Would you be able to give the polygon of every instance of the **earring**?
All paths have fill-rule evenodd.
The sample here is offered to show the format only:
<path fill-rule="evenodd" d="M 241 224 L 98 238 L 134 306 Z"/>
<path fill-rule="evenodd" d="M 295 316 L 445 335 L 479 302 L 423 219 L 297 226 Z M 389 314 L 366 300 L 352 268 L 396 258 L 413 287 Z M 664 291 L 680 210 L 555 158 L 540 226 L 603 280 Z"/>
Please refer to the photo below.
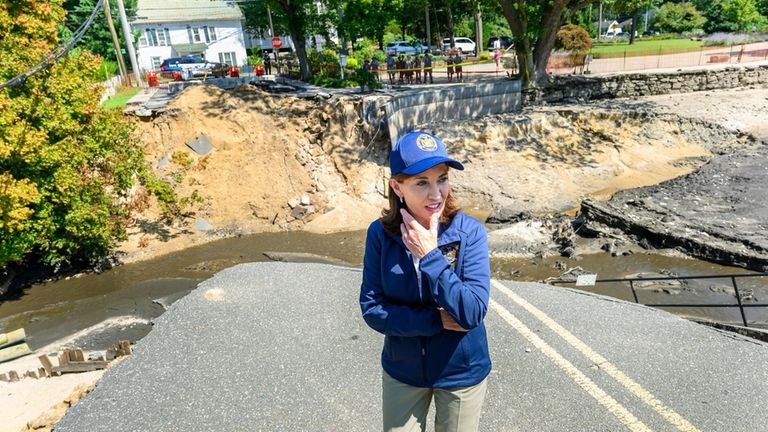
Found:
<path fill-rule="evenodd" d="M 401 204 L 404 204 L 404 200 L 403 196 L 399 196 Z"/>

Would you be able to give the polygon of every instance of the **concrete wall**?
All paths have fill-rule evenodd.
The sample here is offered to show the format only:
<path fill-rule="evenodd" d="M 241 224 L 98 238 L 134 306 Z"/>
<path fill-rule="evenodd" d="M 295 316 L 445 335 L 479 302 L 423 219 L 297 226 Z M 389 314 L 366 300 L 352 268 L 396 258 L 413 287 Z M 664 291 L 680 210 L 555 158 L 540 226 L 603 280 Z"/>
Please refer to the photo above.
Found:
<path fill-rule="evenodd" d="M 543 91 L 543 101 L 554 103 L 570 100 L 585 100 L 667 94 L 674 93 L 686 93 L 698 91 L 721 89 L 742 88 L 751 86 L 768 87 L 768 64 L 756 65 L 733 66 L 715 69 L 711 68 L 707 69 L 652 73 L 641 73 L 591 77 L 583 76 L 557 77 L 554 82 Z"/>
<path fill-rule="evenodd" d="M 447 87 L 438 89 L 434 88 L 418 89 L 410 91 L 402 95 L 395 96 L 393 100 L 386 105 L 386 111 L 390 138 L 393 145 L 397 142 L 398 137 L 417 126 L 434 122 L 441 122 L 468 119 L 490 114 L 517 111 L 521 109 L 521 87 L 519 81 L 500 81 L 491 83 L 477 83 Z"/>

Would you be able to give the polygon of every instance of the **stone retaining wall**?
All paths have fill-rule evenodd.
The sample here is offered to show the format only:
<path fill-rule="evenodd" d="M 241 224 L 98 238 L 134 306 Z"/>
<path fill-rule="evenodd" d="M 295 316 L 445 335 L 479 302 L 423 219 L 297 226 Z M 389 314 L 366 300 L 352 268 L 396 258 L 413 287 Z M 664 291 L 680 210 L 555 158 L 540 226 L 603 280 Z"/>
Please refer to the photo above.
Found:
<path fill-rule="evenodd" d="M 652 73 L 640 73 L 593 77 L 583 76 L 556 77 L 554 82 L 543 91 L 542 100 L 549 103 L 566 102 L 570 100 L 585 100 L 633 97 L 723 89 L 740 88 L 752 86 L 768 87 L 768 64 L 720 68 Z"/>

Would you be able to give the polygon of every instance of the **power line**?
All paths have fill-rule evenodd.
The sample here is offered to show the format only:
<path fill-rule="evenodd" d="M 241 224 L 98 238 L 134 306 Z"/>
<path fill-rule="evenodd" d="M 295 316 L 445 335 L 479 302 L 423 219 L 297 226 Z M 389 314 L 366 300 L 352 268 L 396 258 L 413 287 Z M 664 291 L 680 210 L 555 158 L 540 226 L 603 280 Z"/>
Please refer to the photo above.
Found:
<path fill-rule="evenodd" d="M 30 77 L 41 71 L 45 68 L 56 63 L 70 51 L 80 40 L 93 23 L 95 17 L 102 6 L 103 0 L 98 0 L 88 19 L 74 32 L 71 40 L 65 44 L 61 44 L 46 54 L 42 60 L 10 80 L 0 84 L 0 89 L 7 87 L 14 86 L 23 85 L 26 80 Z"/>

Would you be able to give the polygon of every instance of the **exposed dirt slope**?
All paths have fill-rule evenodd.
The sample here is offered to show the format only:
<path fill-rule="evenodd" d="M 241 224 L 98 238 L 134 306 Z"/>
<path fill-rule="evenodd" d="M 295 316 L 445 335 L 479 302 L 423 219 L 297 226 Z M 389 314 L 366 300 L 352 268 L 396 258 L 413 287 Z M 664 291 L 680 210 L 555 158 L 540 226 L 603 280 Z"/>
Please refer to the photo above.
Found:
<path fill-rule="evenodd" d="M 314 97 L 276 96 L 247 85 L 228 92 L 209 85 L 187 88 L 160 116 L 140 127 L 148 159 L 159 175 L 173 183 L 182 204 L 182 216 L 169 225 L 163 222 L 156 204 L 136 215 L 130 238 L 122 247 L 128 261 L 154 256 L 217 237 L 276 230 L 304 230 L 323 232 L 364 229 L 385 204 L 389 141 L 379 121 L 387 95 Z M 482 217 L 490 215 L 498 221 L 509 220 L 519 213 L 548 214 L 575 209 L 585 197 L 606 201 L 615 191 L 658 183 L 694 171 L 723 147 L 738 145 L 738 133 L 669 114 L 658 116 L 646 103 L 623 110 L 589 107 L 538 108 L 515 114 L 495 115 L 476 120 L 423 126 L 444 139 L 455 156 L 466 163 L 467 171 L 453 174 L 454 189 L 466 208 Z M 204 156 L 197 155 L 185 144 L 204 135 L 216 149 Z"/>
<path fill-rule="evenodd" d="M 360 229 L 360 221 L 375 218 L 384 200 L 375 186 L 384 173 L 380 166 L 388 145 L 370 124 L 360 120 L 361 100 L 353 98 L 307 99 L 271 95 L 251 86 L 242 86 L 229 92 L 212 86 L 197 86 L 186 89 L 157 119 L 140 125 L 141 137 L 149 163 L 161 177 L 172 182 L 182 204 L 182 217 L 169 226 L 161 221 L 159 208 L 153 199 L 149 208 L 136 216 L 131 238 L 123 247 L 130 260 L 186 247 L 207 232 L 206 237 L 256 232 L 303 229 L 318 232 Z M 185 144 L 204 136 L 215 149 L 201 157 Z"/>

